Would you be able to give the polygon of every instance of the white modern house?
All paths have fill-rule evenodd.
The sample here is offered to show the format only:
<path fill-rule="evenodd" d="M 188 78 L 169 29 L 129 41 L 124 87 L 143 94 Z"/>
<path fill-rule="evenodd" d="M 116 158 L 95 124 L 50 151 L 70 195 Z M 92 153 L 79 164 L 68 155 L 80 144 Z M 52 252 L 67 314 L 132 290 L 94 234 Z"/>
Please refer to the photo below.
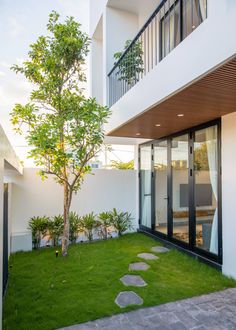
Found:
<path fill-rule="evenodd" d="M 139 230 L 158 237 L 222 269 L 223 273 L 236 278 L 236 210 L 235 205 L 236 185 L 236 39 L 233 32 L 236 28 L 236 1 L 229 0 L 90 0 L 90 33 L 92 40 L 91 73 L 91 94 L 104 104 L 110 106 L 113 114 L 106 127 L 108 139 L 132 139 L 138 150 L 136 160 L 138 164 L 137 185 L 139 216 Z M 123 52 L 115 58 L 116 52 Z"/>

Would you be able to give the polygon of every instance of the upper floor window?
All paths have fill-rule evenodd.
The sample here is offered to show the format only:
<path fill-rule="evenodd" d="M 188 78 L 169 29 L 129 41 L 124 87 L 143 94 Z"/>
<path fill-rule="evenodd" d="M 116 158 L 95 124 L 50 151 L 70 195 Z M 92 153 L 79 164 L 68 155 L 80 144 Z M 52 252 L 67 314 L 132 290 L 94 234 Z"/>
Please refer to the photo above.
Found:
<path fill-rule="evenodd" d="M 167 12 L 163 13 L 163 16 L 161 20 L 161 58 L 163 58 L 181 42 L 185 38 L 195 29 L 203 22 L 207 15 L 207 0 L 179 0 L 174 2 Z"/>

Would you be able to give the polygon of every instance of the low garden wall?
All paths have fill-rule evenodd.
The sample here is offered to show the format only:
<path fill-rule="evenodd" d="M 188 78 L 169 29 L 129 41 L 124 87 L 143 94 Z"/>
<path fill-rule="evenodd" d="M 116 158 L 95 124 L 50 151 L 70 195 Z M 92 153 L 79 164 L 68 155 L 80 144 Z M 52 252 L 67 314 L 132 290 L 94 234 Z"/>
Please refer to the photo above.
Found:
<path fill-rule="evenodd" d="M 31 217 L 36 216 L 52 216 L 62 214 L 63 210 L 63 193 L 62 189 L 54 180 L 50 175 L 44 183 L 37 174 L 38 169 L 25 169 L 23 176 L 13 178 L 10 190 L 10 214 L 9 214 L 11 226 L 11 251 L 28 250 L 32 249 L 31 234 L 28 228 L 28 222 Z M 117 210 L 131 213 L 133 218 L 133 227 L 136 231 L 138 222 L 137 201 L 137 172 L 133 170 L 107 170 L 100 169 L 92 171 L 94 172 L 87 176 L 81 190 L 78 194 L 73 196 L 71 210 L 77 213 L 81 216 L 93 212 L 96 214 L 116 208 Z"/>

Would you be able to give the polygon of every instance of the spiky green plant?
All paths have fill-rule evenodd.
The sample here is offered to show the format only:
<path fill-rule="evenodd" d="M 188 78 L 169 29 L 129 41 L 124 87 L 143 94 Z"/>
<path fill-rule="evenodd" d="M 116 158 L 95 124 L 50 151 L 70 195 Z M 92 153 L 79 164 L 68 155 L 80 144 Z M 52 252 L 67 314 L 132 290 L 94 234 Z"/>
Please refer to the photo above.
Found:
<path fill-rule="evenodd" d="M 126 212 L 118 212 L 116 208 L 112 208 L 114 209 L 110 212 L 110 215 L 111 223 L 117 232 L 118 236 L 120 236 L 125 232 L 128 230 L 129 230 L 133 229 L 132 222 L 132 217 L 130 213 Z"/>
<path fill-rule="evenodd" d="M 31 230 L 32 236 L 32 238 L 33 248 L 36 249 L 40 248 L 41 244 L 41 238 L 45 237 L 46 235 L 48 226 L 49 218 L 45 216 L 42 217 L 38 216 L 33 216 L 35 217 L 31 217 L 28 224 L 28 229 Z"/>
<path fill-rule="evenodd" d="M 59 245 L 59 240 L 63 233 L 64 224 L 63 217 L 62 215 L 58 215 L 51 218 L 48 223 L 48 229 L 49 235 L 52 241 L 52 245 L 55 246 Z"/>
<path fill-rule="evenodd" d="M 99 223 L 97 219 L 95 214 L 93 212 L 91 213 L 81 217 L 79 221 L 79 227 L 78 225 L 79 232 L 83 232 L 90 242 L 93 240 L 93 234 L 94 230 L 98 228 L 100 224 Z"/>
<path fill-rule="evenodd" d="M 69 215 L 70 231 L 70 241 L 71 243 L 75 243 L 78 236 L 79 226 L 79 222 L 80 220 L 78 214 L 75 212 L 70 212 Z"/>
<path fill-rule="evenodd" d="M 98 215 L 98 219 L 100 224 L 99 231 L 98 230 L 99 236 L 100 236 L 104 239 L 107 239 L 109 231 L 109 227 L 111 227 L 111 219 L 110 212 L 103 212 Z"/>

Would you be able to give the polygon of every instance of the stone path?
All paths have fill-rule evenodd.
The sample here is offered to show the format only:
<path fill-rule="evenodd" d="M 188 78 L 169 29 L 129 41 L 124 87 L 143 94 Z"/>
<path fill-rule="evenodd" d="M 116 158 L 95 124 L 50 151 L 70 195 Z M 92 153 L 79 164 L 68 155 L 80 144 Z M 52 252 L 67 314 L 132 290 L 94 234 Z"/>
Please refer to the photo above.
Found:
<path fill-rule="evenodd" d="M 141 276 L 137 275 L 126 275 L 119 279 L 121 280 L 120 281 L 126 286 L 131 286 L 142 287 L 147 285 L 147 283 L 143 280 Z"/>
<path fill-rule="evenodd" d="M 137 255 L 138 257 L 146 260 L 157 260 L 158 258 L 158 257 L 151 253 L 141 253 Z"/>
<path fill-rule="evenodd" d="M 152 247 L 151 250 L 152 252 L 159 253 L 165 253 L 169 252 L 169 249 L 162 246 L 154 246 L 156 247 Z"/>
<path fill-rule="evenodd" d="M 123 308 L 132 305 L 142 305 L 143 303 L 143 299 L 133 291 L 125 291 L 119 293 L 115 300 L 115 303 L 121 308 Z M 140 275 L 124 275 L 120 280 L 124 285 L 125 286 L 142 287 L 147 285 L 147 284 L 142 278 Z M 133 263 L 129 265 L 129 270 L 137 270 L 135 271 L 142 270 L 147 270 L 150 266 L 144 262 L 140 262 L 136 263 Z M 137 255 L 138 257 L 147 260 L 157 260 L 158 258 L 157 256 L 151 253 L 141 253 Z M 169 251 L 167 248 L 160 246 L 156 246 L 154 247 L 150 250 L 156 253 L 165 253 Z"/>
<path fill-rule="evenodd" d="M 142 308 L 131 312 L 119 314 L 114 316 L 61 329 L 62 330 L 91 330 L 95 329 L 110 330 L 140 330 L 144 329 L 149 330 L 228 330 L 236 330 L 236 288 L 232 288 L 220 292 L 166 304 L 158 306 L 146 308 Z"/>
<path fill-rule="evenodd" d="M 120 292 L 117 297 L 115 301 L 115 302 L 120 308 L 124 308 L 130 305 L 142 305 L 143 303 L 143 299 L 136 294 L 135 292 L 131 291 L 123 291 L 125 292 Z"/>
<path fill-rule="evenodd" d="M 129 266 L 129 270 L 132 271 L 145 271 L 150 268 L 150 266 L 144 262 L 138 262 L 136 263 L 131 263 Z"/>

